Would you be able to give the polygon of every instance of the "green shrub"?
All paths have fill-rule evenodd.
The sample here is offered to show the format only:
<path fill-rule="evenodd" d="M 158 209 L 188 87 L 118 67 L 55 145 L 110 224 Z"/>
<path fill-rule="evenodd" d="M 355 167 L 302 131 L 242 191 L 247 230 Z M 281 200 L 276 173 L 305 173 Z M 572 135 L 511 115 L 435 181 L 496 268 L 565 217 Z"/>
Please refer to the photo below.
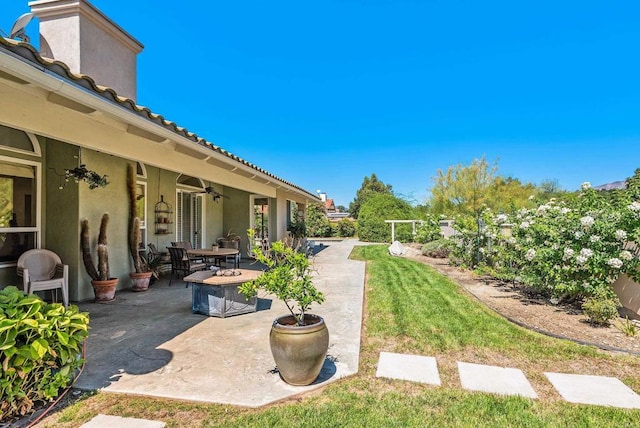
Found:
<path fill-rule="evenodd" d="M 599 296 L 594 296 L 586 299 L 582 305 L 582 308 L 585 314 L 589 317 L 589 321 L 594 324 L 601 325 L 607 325 L 613 319 L 618 317 L 618 311 L 619 303 L 616 298 Z"/>
<path fill-rule="evenodd" d="M 391 225 L 386 223 L 385 220 L 408 220 L 414 218 L 416 214 L 414 209 L 405 201 L 392 195 L 386 194 L 376 194 L 369 197 L 363 204 L 360 209 L 358 220 L 358 235 L 361 240 L 367 242 L 391 242 Z M 412 229 L 411 224 L 397 224 L 395 230 L 396 239 L 402 242 L 409 242 L 413 240 Z"/>
<path fill-rule="evenodd" d="M 327 218 L 322 204 L 311 204 L 307 207 L 306 228 L 307 236 L 312 237 L 328 237 L 332 236 L 333 232 L 330 221 Z"/>
<path fill-rule="evenodd" d="M 355 234 L 355 227 L 354 223 L 350 220 L 346 219 L 342 219 L 337 224 L 337 236 L 342 237 L 353 237 Z"/>
<path fill-rule="evenodd" d="M 73 305 L 65 309 L 62 304 L 47 304 L 38 297 L 33 295 L 26 296 L 22 291 L 12 285 L 0 291 L 0 423 L 27 414 L 39 402 L 49 401 L 58 396 L 60 390 L 71 383 L 77 370 L 82 364 L 81 353 L 82 343 L 88 335 L 88 314 L 79 312 L 77 307 Z"/>
<path fill-rule="evenodd" d="M 441 239 L 433 241 L 427 243 L 422 246 L 422 254 L 428 257 L 439 258 L 448 258 L 450 251 L 450 247 L 451 245 L 449 241 L 445 239 Z"/>
<path fill-rule="evenodd" d="M 639 329 L 637 324 L 633 321 L 628 318 L 628 316 L 625 316 L 625 321 L 620 321 L 616 327 L 624 334 L 629 337 L 636 337 Z"/>

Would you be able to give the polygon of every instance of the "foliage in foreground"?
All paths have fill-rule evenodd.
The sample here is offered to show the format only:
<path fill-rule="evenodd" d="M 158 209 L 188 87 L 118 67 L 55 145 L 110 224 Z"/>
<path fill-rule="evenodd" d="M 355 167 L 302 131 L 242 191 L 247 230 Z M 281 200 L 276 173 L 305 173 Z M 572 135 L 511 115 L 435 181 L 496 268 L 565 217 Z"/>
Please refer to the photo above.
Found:
<path fill-rule="evenodd" d="M 0 290 L 0 422 L 27 414 L 37 402 L 49 401 L 57 396 L 62 388 L 68 386 L 73 379 L 76 371 L 84 361 L 80 358 L 82 343 L 88 335 L 88 314 L 78 312 L 78 308 L 73 305 L 66 309 L 62 304 L 47 304 L 35 295 L 26 296 L 22 291 L 13 286 Z"/>

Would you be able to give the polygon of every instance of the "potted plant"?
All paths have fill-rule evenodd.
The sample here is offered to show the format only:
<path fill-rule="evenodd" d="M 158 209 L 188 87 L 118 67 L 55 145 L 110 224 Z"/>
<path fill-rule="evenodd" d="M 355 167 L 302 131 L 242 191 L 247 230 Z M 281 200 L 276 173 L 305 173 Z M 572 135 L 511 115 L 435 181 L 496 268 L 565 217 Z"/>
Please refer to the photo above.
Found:
<path fill-rule="evenodd" d="M 108 255 L 107 238 L 106 231 L 109 218 L 108 212 L 102 216 L 98 238 L 97 253 L 98 261 L 97 268 L 93 261 L 90 246 L 90 239 L 89 224 L 87 219 L 81 220 L 81 248 L 83 263 L 87 274 L 91 277 L 95 295 L 95 302 L 102 302 L 110 301 L 115 299 L 115 291 L 119 280 L 110 276 Z"/>
<path fill-rule="evenodd" d="M 304 218 L 301 212 L 298 212 L 295 216 L 290 222 L 287 229 L 290 235 L 293 242 L 292 243 L 293 248 L 297 249 L 306 247 L 306 242 L 307 232 L 306 223 Z"/>
<path fill-rule="evenodd" d="M 229 230 L 229 231 L 225 237 L 219 237 L 216 241 L 220 248 L 228 248 L 239 249 L 239 243 L 241 239 L 238 235 Z"/>
<path fill-rule="evenodd" d="M 284 381 L 292 385 L 308 385 L 314 382 L 323 367 L 329 343 L 329 333 L 323 317 L 308 313 L 311 304 L 324 302 L 324 296 L 314 285 L 312 281 L 310 262 L 306 255 L 280 241 L 275 241 L 267 252 L 258 247 L 254 249 L 256 260 L 266 266 L 265 272 L 256 279 L 240 285 L 240 292 L 248 298 L 255 296 L 258 290 L 262 289 L 282 300 L 289 310 L 290 314 L 278 317 L 273 323 L 270 334 L 271 351 L 279 372 Z M 250 241 L 254 238 L 254 231 L 249 228 L 248 233 Z"/>
<path fill-rule="evenodd" d="M 127 183 L 129 199 L 129 209 L 128 238 L 129 250 L 133 263 L 135 271 L 129 274 L 132 285 L 132 291 L 147 291 L 149 286 L 152 273 L 146 259 L 142 257 L 140 253 L 141 243 L 140 219 L 136 215 L 137 209 L 136 200 L 137 202 L 135 175 L 135 170 L 130 163 L 127 169 Z"/>

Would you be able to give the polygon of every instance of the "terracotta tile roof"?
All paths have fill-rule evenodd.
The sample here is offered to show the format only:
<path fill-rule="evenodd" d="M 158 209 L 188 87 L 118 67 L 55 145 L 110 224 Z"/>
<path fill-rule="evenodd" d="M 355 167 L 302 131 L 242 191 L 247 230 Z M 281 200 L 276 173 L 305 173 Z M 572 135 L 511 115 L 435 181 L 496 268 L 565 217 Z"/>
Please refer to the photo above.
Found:
<path fill-rule="evenodd" d="M 85 75 L 72 73 L 67 65 L 60 61 L 42 57 L 34 47 L 27 43 L 0 37 L 0 48 L 12 53 L 22 59 L 41 67 L 63 78 L 72 82 L 76 85 L 89 91 L 121 107 L 171 131 L 180 136 L 189 139 L 195 144 L 205 147 L 216 152 L 298 190 L 314 199 L 319 199 L 316 195 L 257 166 L 245 160 L 202 138 L 158 114 L 152 112 L 149 108 L 139 105 L 134 101 L 128 98 L 120 96 L 111 88 L 99 85 L 89 76 Z"/>
<path fill-rule="evenodd" d="M 330 198 L 325 201 L 325 209 L 330 210 L 335 210 L 334 200 Z"/>

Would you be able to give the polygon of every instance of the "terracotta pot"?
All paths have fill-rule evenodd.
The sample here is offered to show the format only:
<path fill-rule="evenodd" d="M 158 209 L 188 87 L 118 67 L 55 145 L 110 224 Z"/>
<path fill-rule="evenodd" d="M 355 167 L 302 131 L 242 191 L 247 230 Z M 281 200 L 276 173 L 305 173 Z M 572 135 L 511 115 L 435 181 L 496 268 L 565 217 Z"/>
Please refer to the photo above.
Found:
<path fill-rule="evenodd" d="M 323 318 L 316 315 L 306 314 L 305 319 L 306 326 L 296 326 L 294 317 L 290 315 L 277 318 L 274 322 L 270 334 L 271 351 L 282 379 L 289 384 L 299 386 L 308 385 L 314 382 L 320 373 L 326 357 L 329 343 L 329 333 Z"/>
<path fill-rule="evenodd" d="M 129 274 L 131 281 L 132 285 L 131 289 L 136 292 L 147 291 L 149 287 L 152 274 L 152 272 L 132 272 Z"/>
<path fill-rule="evenodd" d="M 91 282 L 94 289 L 95 299 L 96 302 L 106 302 L 111 301 L 115 299 L 115 292 L 118 284 L 119 278 L 111 278 L 104 281 L 96 280 L 92 280 Z"/>

